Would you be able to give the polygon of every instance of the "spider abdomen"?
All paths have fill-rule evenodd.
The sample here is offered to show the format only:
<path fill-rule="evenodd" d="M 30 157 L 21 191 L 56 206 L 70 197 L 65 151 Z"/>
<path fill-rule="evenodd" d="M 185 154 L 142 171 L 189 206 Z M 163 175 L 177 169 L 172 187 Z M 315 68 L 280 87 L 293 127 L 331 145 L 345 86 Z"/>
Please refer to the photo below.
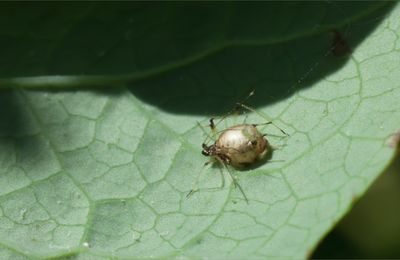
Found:
<path fill-rule="evenodd" d="M 266 155 L 268 151 L 268 142 L 264 136 L 259 132 L 255 125 L 247 124 L 233 126 L 223 131 L 215 143 L 218 153 L 229 158 L 229 162 L 232 166 L 237 167 L 241 167 L 245 165 L 251 164 L 258 160 L 262 159 Z"/>

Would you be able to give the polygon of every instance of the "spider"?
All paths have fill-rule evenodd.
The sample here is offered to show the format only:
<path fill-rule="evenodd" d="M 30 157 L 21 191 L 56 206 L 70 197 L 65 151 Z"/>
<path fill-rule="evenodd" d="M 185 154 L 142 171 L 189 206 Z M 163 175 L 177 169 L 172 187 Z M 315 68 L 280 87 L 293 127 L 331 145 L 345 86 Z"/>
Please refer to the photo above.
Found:
<path fill-rule="evenodd" d="M 282 133 L 288 136 L 289 135 L 270 121 L 260 124 L 240 124 L 231 126 L 220 132 L 219 136 L 213 144 L 207 145 L 205 140 L 202 144 L 202 154 L 215 159 L 205 163 L 205 166 L 215 161 L 219 162 L 228 172 L 235 186 L 238 187 L 247 203 L 248 201 L 246 195 L 234 176 L 229 169 L 228 166 L 238 169 L 252 164 L 265 158 L 265 157 L 273 148 L 269 143 L 266 137 L 266 134 L 262 134 L 257 128 L 258 126 L 271 124 L 278 128 Z M 238 110 L 239 107 L 258 114 L 263 117 L 258 111 L 242 103 L 237 103 L 234 111 Z M 211 118 L 209 121 L 209 126 L 214 134 L 217 135 L 216 126 L 214 122 L 215 118 Z M 193 188 L 187 195 L 188 198 L 196 189 Z M 245 100 L 254 94 L 253 90 Z M 225 116 L 218 122 L 220 122 L 227 116 Z"/>

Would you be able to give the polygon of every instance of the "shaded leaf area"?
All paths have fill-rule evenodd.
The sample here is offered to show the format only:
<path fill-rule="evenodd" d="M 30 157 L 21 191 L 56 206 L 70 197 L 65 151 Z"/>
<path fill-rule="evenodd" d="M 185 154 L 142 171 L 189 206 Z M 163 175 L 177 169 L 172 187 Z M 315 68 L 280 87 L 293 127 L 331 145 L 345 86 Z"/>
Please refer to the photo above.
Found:
<path fill-rule="evenodd" d="M 45 78 L 39 82 L 46 86 L 63 86 L 102 85 L 109 86 L 108 82 L 118 84 L 124 81 L 146 78 L 187 65 L 230 47 L 239 45 L 262 46 L 283 42 L 345 26 L 365 15 L 388 4 L 382 3 L 307 3 L 295 2 L 275 3 L 261 2 L 250 5 L 238 2 L 204 3 L 161 3 L 153 4 L 137 2 L 116 4 L 106 3 L 43 3 L 29 4 L 1 3 L 0 20 L 0 55 L 2 59 L 0 74 L 1 78 L 35 76 L 64 75 L 72 75 L 72 78 Z M 39 79 L 30 79 L 19 84 L 27 86 L 33 85 Z M 95 75 L 100 77 L 91 79 L 78 77 Z M 8 81 L 0 85 L 5 88 L 10 85 Z M 118 78 L 107 78 L 112 75 Z"/>
<path fill-rule="evenodd" d="M 361 195 L 388 164 L 395 151 L 387 145 L 387 140 L 400 126 L 399 54 L 400 7 L 382 10 L 375 3 L 328 5 L 305 8 L 296 3 L 285 3 L 285 9 L 270 9 L 256 6 L 250 11 L 240 4 L 217 3 L 212 13 L 208 11 L 209 5 L 199 4 L 211 18 L 224 20 L 210 24 L 203 30 L 189 30 L 194 15 L 180 16 L 177 7 L 168 4 L 169 12 L 154 11 L 145 4 L 128 4 L 139 10 L 133 13 L 126 7 L 117 15 L 111 15 L 114 5 L 83 4 L 69 5 L 74 14 L 70 26 L 58 31 L 58 40 L 33 68 L 26 69 L 20 64 L 3 71 L 6 76 L 53 74 L 118 73 L 149 70 L 166 66 L 165 74 L 153 73 L 146 79 L 122 86 L 115 92 L 83 90 L 42 91 L 10 90 L 1 92 L 0 158 L 0 256 L 16 258 L 52 257 L 85 259 L 96 258 L 202 257 L 217 258 L 242 257 L 259 258 L 274 257 L 305 258 L 323 236 L 349 209 L 354 198 Z M 86 28 L 81 23 L 99 12 L 96 7 L 110 10 L 96 16 L 106 20 L 123 19 L 125 11 L 137 19 L 147 19 L 147 12 L 153 11 L 160 23 L 139 27 L 147 32 L 163 29 L 165 14 L 172 13 L 189 21 L 178 25 L 186 28 L 187 33 L 203 34 L 200 41 L 178 50 L 186 55 L 212 49 L 219 38 L 230 39 L 241 36 L 246 44 L 228 47 L 204 56 L 195 63 L 189 57 L 158 55 L 152 44 L 157 40 L 139 33 L 141 39 L 150 39 L 140 52 L 143 58 L 129 58 L 129 52 L 120 45 L 104 44 L 109 48 L 127 54 L 115 68 L 111 58 L 104 58 L 104 67 L 74 60 L 83 49 L 78 48 L 67 55 L 57 47 L 69 43 L 63 36 L 71 32 L 70 28 Z M 286 138 L 271 135 L 270 142 L 278 147 L 270 161 L 252 169 L 234 172 L 249 200 L 248 204 L 230 182 L 226 172 L 217 166 L 208 168 L 202 173 L 199 183 L 200 190 L 187 199 L 186 195 L 206 159 L 200 153 L 200 145 L 205 136 L 196 123 L 207 124 L 207 115 L 229 110 L 233 104 L 247 94 L 250 89 L 256 89 L 256 96 L 249 102 L 291 135 Z M 332 37 L 325 30 L 345 26 L 354 50 L 348 57 L 335 62 L 335 57 L 328 56 Z M 258 13 L 274 15 L 275 26 L 257 30 L 232 19 L 241 9 L 250 22 L 259 21 Z M 240 117 L 230 117 L 219 125 L 219 129 L 244 120 Z M 46 18 L 58 25 L 52 16 L 64 19 L 53 8 Z M 249 113 L 247 123 L 268 120 Z M 274 135 L 281 134 L 277 129 L 266 127 L 259 130 Z M 288 27 L 284 38 L 277 24 Z M 169 65 L 183 59 L 186 66 Z M 172 28 L 168 27 L 153 35 L 170 32 Z M 287 10 L 283 23 L 279 10 Z M 165 53 L 174 54 L 165 43 Z M 297 79 L 302 79 L 303 85 L 293 84 Z M 29 26 L 21 22 L 20 31 Z M 49 8 L 42 4 L 31 8 Z M 25 61 L 21 55 L 14 62 Z M 350 21 L 344 23 L 340 13 Z M 289 24 L 286 17 L 294 17 Z"/>

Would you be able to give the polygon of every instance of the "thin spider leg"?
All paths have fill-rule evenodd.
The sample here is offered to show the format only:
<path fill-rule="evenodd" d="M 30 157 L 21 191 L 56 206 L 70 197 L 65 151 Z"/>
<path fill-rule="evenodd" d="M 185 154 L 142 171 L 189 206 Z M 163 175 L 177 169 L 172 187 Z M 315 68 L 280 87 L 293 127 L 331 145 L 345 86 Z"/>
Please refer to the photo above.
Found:
<path fill-rule="evenodd" d="M 236 104 L 244 108 L 257 114 L 261 117 L 267 120 L 267 117 L 265 115 L 258 111 L 248 106 L 241 103 L 238 103 Z M 273 121 L 269 121 L 265 123 L 264 123 L 265 125 L 270 124 L 277 128 L 278 129 L 284 134 L 288 136 L 291 136 L 283 130 L 272 122 Z M 258 125 L 262 125 L 262 124 L 258 124 Z"/>
<path fill-rule="evenodd" d="M 202 125 L 198 122 L 197 121 L 198 126 L 202 129 L 203 133 L 206 135 L 206 139 L 202 142 L 204 143 L 207 143 L 209 139 L 215 142 L 216 138 L 218 133 L 223 132 L 221 131 L 218 132 L 216 128 L 216 124 L 214 123 L 214 119 L 216 118 L 210 118 L 209 120 L 209 124 L 206 126 L 210 127 L 211 131 L 211 135 L 206 132 L 203 125 Z"/>
<path fill-rule="evenodd" d="M 239 110 L 238 107 L 239 106 L 235 106 L 234 108 L 229 111 L 229 112 L 222 116 L 218 118 L 218 121 L 213 125 L 216 126 L 221 123 L 224 119 L 233 114 Z M 253 90 L 239 103 L 243 103 L 247 101 L 250 97 L 254 95 L 255 90 Z M 213 119 L 215 119 L 214 117 Z"/>
<path fill-rule="evenodd" d="M 281 135 L 267 134 L 262 134 L 263 137 L 267 136 L 272 137 L 280 138 L 284 138 L 286 137 Z"/>
<path fill-rule="evenodd" d="M 210 128 L 212 132 L 213 139 L 215 140 L 218 132 L 216 127 L 216 123 L 215 125 L 214 120 L 216 118 L 210 118 L 209 121 L 209 125 L 208 125 Z"/>
<path fill-rule="evenodd" d="M 197 121 L 198 126 L 199 126 L 203 133 L 204 135 L 205 133 L 206 137 L 204 141 L 203 142 L 203 143 L 207 143 L 209 139 L 210 140 L 211 140 L 215 142 L 215 140 L 214 136 L 210 136 L 201 124 Z"/>
<path fill-rule="evenodd" d="M 252 125 L 256 127 L 257 126 L 267 125 L 272 124 L 272 121 L 268 121 L 268 122 L 256 124 L 254 124 Z"/>
<path fill-rule="evenodd" d="M 236 189 L 236 186 L 239 189 L 243 196 L 247 204 L 249 203 L 248 200 L 248 199 L 239 183 L 238 183 L 236 179 L 228 167 L 225 162 L 223 162 L 221 158 L 217 157 L 216 157 L 217 159 L 223 166 L 227 171 Z"/>
<path fill-rule="evenodd" d="M 199 189 L 197 187 L 199 179 L 201 174 L 204 170 L 206 167 L 207 166 L 213 162 L 211 161 L 207 161 L 209 162 L 206 162 L 198 173 L 196 177 L 194 182 L 193 183 L 192 187 L 188 194 L 187 193 L 186 198 L 190 197 L 190 196 Z"/>
<path fill-rule="evenodd" d="M 273 151 L 281 149 L 281 147 L 284 147 L 286 145 L 271 145 L 270 143 L 270 147 Z"/>
<path fill-rule="evenodd" d="M 223 172 L 223 168 L 219 167 L 219 172 L 221 179 L 221 188 L 225 187 L 225 177 Z"/>
<path fill-rule="evenodd" d="M 248 114 L 246 114 L 243 121 L 243 125 L 244 123 L 245 125 L 248 118 Z"/>
<path fill-rule="evenodd" d="M 268 163 L 277 163 L 280 162 L 278 163 L 284 162 L 286 161 L 282 159 L 280 160 L 268 160 Z"/>

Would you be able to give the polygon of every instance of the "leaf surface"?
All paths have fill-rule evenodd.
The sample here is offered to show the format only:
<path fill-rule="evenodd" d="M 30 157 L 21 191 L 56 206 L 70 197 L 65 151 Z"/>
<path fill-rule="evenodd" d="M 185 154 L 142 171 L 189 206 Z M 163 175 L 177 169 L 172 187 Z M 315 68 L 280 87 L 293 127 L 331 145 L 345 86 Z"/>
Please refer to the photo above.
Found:
<path fill-rule="evenodd" d="M 399 57 L 400 7 L 373 2 L 366 4 L 310 4 L 286 3 L 282 5 L 265 3 L 249 6 L 243 3 L 189 4 L 161 4 L 157 7 L 141 3 L 123 5 L 78 3 L 56 7 L 49 3 L 20 8 L 10 4 L 1 9 L 2 49 L 1 87 L 47 87 L 51 89 L 31 91 L 18 88 L 3 91 L 0 95 L 2 107 L 0 129 L 0 258 L 71 257 L 80 259 L 101 258 L 161 258 L 172 257 L 195 258 L 270 258 L 274 257 L 305 258 L 321 239 L 349 209 L 354 198 L 359 197 L 390 162 L 395 152 L 387 143 L 400 126 L 400 61 Z M 199 191 L 185 198 L 207 159 L 200 154 L 204 134 L 197 122 L 206 126 L 209 117 L 226 113 L 253 88 L 256 95 L 247 101 L 266 117 L 250 114 L 246 122 L 259 123 L 271 120 L 291 135 L 283 139 L 278 129 L 269 126 L 260 128 L 277 147 L 270 161 L 248 169 L 233 171 L 249 200 L 248 205 L 239 190 L 232 185 L 226 171 L 217 166 L 207 168 L 199 177 Z M 348 58 L 329 55 L 333 40 L 331 29 L 342 28 L 344 38 L 352 48 Z M 218 125 L 219 131 L 232 124 L 243 122 L 243 117 L 232 116 Z M 85 89 L 101 85 L 108 89 Z M 52 87 L 65 87 L 51 92 Z"/>

